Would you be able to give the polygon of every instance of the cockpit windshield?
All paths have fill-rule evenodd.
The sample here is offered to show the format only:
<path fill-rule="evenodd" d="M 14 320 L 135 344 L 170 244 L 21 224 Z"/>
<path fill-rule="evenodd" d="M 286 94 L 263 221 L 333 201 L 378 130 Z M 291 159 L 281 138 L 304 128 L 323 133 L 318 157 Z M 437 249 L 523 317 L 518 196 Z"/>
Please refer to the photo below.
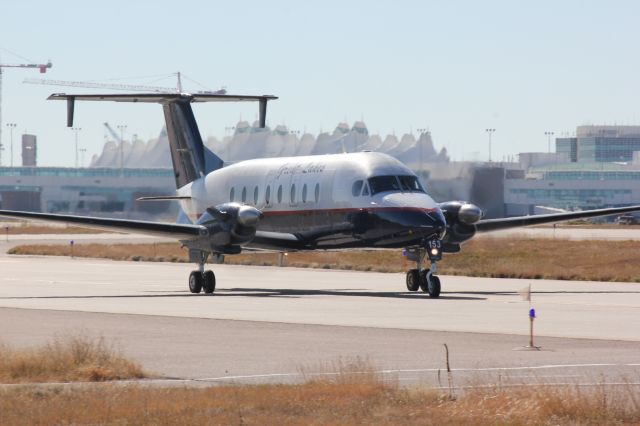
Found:
<path fill-rule="evenodd" d="M 420 192 L 425 192 L 421 185 L 416 176 L 408 176 L 398 176 L 401 186 L 403 191 Z"/>
<path fill-rule="evenodd" d="M 370 178 L 368 180 L 371 191 L 371 195 L 374 195 L 378 193 L 387 191 L 420 192 L 424 192 L 424 190 L 415 176 L 405 175 L 403 176 L 378 176 Z"/>

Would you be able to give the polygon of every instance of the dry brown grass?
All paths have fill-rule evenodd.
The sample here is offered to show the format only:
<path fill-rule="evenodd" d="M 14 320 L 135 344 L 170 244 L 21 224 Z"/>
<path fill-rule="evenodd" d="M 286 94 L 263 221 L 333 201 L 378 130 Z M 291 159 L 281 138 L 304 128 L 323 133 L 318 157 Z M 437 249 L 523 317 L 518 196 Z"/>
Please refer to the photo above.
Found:
<path fill-rule="evenodd" d="M 83 336 L 76 336 L 64 338 L 58 338 L 41 347 L 24 349 L 17 349 L 4 345 L 0 345 L 0 383 L 53 382 L 84 381 L 99 381 L 145 377 L 147 375 L 138 364 L 124 357 L 113 347 L 107 344 L 102 338 L 94 339 Z"/>
<path fill-rule="evenodd" d="M 526 388 L 469 390 L 454 400 L 439 391 L 420 388 L 407 388 L 375 379 L 370 376 L 339 375 L 334 377 L 291 385 L 228 385 L 203 389 L 182 387 L 165 388 L 135 385 L 106 385 L 77 388 L 13 388 L 0 390 L 0 424 L 23 425 L 73 424 L 105 424 L 109 425 L 140 424 L 169 425 L 179 424 L 198 425 L 307 425 L 467 425 L 564 425 L 638 424 L 640 420 L 639 392 L 630 386 L 616 388 L 603 386 L 587 390 L 569 386 L 558 388 L 542 386 Z"/>
<path fill-rule="evenodd" d="M 498 238 L 481 238 L 464 245 L 461 253 L 445 256 L 439 267 L 440 274 L 508 278 L 547 279 L 640 282 L 640 264 L 638 257 L 640 241 L 577 241 L 515 237 L 510 239 Z M 402 272 L 414 267 L 414 263 L 406 261 L 398 250 L 392 251 L 301 252 L 288 254 L 285 258 L 285 266 L 389 272 Z M 77 244 L 74 248 L 74 256 L 83 257 L 106 258 L 120 260 L 188 262 L 187 253 L 178 244 L 170 243 L 152 244 L 126 244 L 114 245 L 92 244 Z M 277 265 L 277 255 L 272 253 L 256 253 L 225 257 L 225 264 Z M 70 247 L 57 245 L 24 245 L 9 250 L 10 254 L 70 255 Z"/>
<path fill-rule="evenodd" d="M 8 226 L 8 235 L 31 234 L 93 234 L 110 233 L 107 231 L 87 228 L 68 225 L 64 226 L 56 226 L 38 225 L 22 222 L 18 222 L 14 223 L 5 223 L 0 229 L 0 237 L 6 235 Z"/>

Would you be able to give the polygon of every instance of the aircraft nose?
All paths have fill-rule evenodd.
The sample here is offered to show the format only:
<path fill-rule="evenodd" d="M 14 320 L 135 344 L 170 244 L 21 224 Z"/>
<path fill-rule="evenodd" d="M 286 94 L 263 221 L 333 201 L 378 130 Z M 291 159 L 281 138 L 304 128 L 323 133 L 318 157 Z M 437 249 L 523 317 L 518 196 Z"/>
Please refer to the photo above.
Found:
<path fill-rule="evenodd" d="M 415 236 L 416 234 L 424 238 L 443 238 L 446 230 L 446 223 L 445 218 L 441 211 L 437 208 L 428 210 L 420 208 L 406 208 L 404 209 L 378 212 L 378 217 L 385 222 L 394 224 L 394 226 L 403 228 Z"/>
<path fill-rule="evenodd" d="M 433 211 L 426 214 L 431 218 L 431 221 L 434 232 L 437 236 L 440 239 L 444 238 L 446 231 L 446 220 L 441 210 L 438 208 Z"/>

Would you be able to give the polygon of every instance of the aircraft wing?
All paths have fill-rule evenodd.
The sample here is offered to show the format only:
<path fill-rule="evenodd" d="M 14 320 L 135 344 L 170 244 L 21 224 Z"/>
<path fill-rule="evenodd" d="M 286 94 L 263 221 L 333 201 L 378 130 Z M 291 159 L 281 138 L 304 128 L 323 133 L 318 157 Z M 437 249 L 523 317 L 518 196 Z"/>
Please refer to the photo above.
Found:
<path fill-rule="evenodd" d="M 113 219 L 94 217 L 41 213 L 5 210 L 0 210 L 0 216 L 19 218 L 24 218 L 33 220 L 71 224 L 102 230 L 144 234 L 148 235 L 174 238 L 178 239 L 191 238 L 207 234 L 207 230 L 204 226 L 187 224 L 160 223 L 156 222 L 121 219 Z"/>
<path fill-rule="evenodd" d="M 629 212 L 640 211 L 640 206 L 628 206 L 630 207 L 611 208 L 573 212 L 536 215 L 514 217 L 495 219 L 488 219 L 479 221 L 475 225 L 478 232 L 485 232 L 496 231 L 511 228 L 550 223 L 578 219 L 627 213 Z"/>

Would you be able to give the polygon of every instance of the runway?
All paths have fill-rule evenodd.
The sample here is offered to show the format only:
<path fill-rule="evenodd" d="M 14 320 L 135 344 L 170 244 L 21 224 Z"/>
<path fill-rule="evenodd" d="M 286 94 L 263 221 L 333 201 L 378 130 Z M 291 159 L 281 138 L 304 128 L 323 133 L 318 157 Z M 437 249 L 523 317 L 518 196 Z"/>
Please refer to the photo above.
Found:
<path fill-rule="evenodd" d="M 404 290 L 404 275 L 287 268 L 214 265 L 219 285 L 214 295 L 191 295 L 185 287 L 191 264 L 121 262 L 64 258 L 4 256 L 0 258 L 0 340 L 22 346 L 45 342 L 53 336 L 82 332 L 116 340 L 123 351 L 162 376 L 217 381 L 285 381 L 301 379 L 300 372 L 327 372 L 337 360 L 362 357 L 402 382 L 438 385 L 437 371 L 444 368 L 444 342 L 450 347 L 452 365 L 460 382 L 522 381 L 587 382 L 606 380 L 636 379 L 640 370 L 640 284 L 486 279 L 442 276 L 443 294 L 438 300 Z M 540 352 L 516 351 L 528 343 L 528 306 L 516 292 L 532 283 L 533 303 L 539 315 L 535 325 Z"/>

